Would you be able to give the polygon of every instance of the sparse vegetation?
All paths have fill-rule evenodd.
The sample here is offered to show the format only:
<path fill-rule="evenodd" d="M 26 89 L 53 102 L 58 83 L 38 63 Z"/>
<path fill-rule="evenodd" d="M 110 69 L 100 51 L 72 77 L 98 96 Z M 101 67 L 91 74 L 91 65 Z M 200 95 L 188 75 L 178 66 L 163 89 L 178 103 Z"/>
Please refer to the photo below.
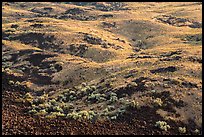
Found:
<path fill-rule="evenodd" d="M 186 132 L 186 128 L 184 127 L 179 127 L 179 129 L 178 129 L 181 134 L 185 134 Z"/>
<path fill-rule="evenodd" d="M 153 100 L 154 105 L 156 106 L 160 106 L 160 108 L 163 104 L 163 100 L 162 102 L 161 98 L 157 98 Z"/>
<path fill-rule="evenodd" d="M 157 121 L 155 125 L 157 127 L 162 130 L 166 131 L 171 128 L 170 127 L 165 121 L 164 121 Z"/>

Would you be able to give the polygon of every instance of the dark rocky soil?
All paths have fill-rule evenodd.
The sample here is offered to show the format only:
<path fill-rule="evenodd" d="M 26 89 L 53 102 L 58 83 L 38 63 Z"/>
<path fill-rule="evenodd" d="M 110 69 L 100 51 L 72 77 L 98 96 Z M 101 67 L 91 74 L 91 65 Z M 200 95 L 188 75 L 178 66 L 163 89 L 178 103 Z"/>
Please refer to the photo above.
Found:
<path fill-rule="evenodd" d="M 173 128 L 167 131 L 162 131 L 158 129 L 154 126 L 157 120 L 164 120 L 161 116 L 156 113 L 157 108 L 142 107 L 142 108 L 136 111 L 131 109 L 121 116 L 116 120 L 110 121 L 96 121 L 93 123 L 89 121 L 77 121 L 65 119 L 59 117 L 56 119 L 46 119 L 42 117 L 34 116 L 29 115 L 24 112 L 29 105 L 30 104 L 22 103 L 16 103 L 15 100 L 21 96 L 30 90 L 23 86 L 18 86 L 10 85 L 8 81 L 11 80 L 17 81 L 16 80 L 22 81 L 23 79 L 21 77 L 17 77 L 3 72 L 2 91 L 3 102 L 2 107 L 2 134 L 5 135 L 66 135 L 93 135 L 91 134 L 98 135 L 147 135 L 145 134 L 154 135 L 159 135 L 180 134 L 178 131 L 178 127 L 186 126 L 186 124 L 179 122 L 168 121 L 169 125 Z M 196 125 L 192 123 L 187 126 L 188 132 L 184 134 L 195 134 L 193 131 Z M 161 94 L 160 98 L 166 98 L 165 94 Z M 154 97 L 159 97 L 159 94 L 155 94 Z"/>

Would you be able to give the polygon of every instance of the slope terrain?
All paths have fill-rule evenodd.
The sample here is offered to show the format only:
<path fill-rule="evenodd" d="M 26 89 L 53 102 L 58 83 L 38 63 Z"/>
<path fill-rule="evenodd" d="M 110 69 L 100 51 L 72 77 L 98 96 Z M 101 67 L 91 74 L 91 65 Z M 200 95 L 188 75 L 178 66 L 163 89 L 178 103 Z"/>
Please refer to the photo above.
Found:
<path fill-rule="evenodd" d="M 2 131 L 4 135 L 28 134 L 33 135 L 46 135 L 112 134 L 121 135 L 125 134 L 144 135 L 175 135 L 180 134 L 189 135 L 202 133 L 202 2 L 196 2 L 73 2 L 3 2 L 2 9 L 2 100 Z"/>

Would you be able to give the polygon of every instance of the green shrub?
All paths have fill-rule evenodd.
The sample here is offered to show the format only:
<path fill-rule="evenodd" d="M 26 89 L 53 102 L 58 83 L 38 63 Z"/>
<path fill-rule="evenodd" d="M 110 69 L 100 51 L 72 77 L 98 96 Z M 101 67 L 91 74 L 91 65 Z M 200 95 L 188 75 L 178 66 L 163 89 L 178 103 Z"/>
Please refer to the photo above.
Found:
<path fill-rule="evenodd" d="M 115 110 L 115 106 L 111 105 L 108 105 L 107 107 L 108 111 L 113 110 Z"/>
<path fill-rule="evenodd" d="M 56 112 L 63 112 L 63 109 L 58 106 L 53 106 L 53 111 Z"/>
<path fill-rule="evenodd" d="M 41 96 L 38 98 L 38 102 L 41 104 L 44 103 L 46 99 L 45 100 L 45 96 Z"/>
<path fill-rule="evenodd" d="M 9 84 L 14 85 L 15 84 L 14 81 L 10 80 L 9 79 Z"/>
<path fill-rule="evenodd" d="M 64 95 L 67 95 L 70 91 L 70 89 L 65 89 L 63 92 Z"/>
<path fill-rule="evenodd" d="M 53 99 L 49 101 L 52 105 L 56 105 L 57 103 L 55 99 Z"/>
<path fill-rule="evenodd" d="M 161 129 L 162 130 L 166 131 L 171 128 L 170 127 L 165 121 L 157 121 L 155 125 L 157 127 Z"/>
<path fill-rule="evenodd" d="M 88 101 L 93 102 L 91 103 L 96 102 L 101 99 L 100 96 L 101 98 L 101 94 L 99 93 L 91 93 L 93 94 L 89 94 L 88 99 Z"/>
<path fill-rule="evenodd" d="M 77 112 L 71 112 L 73 113 L 69 113 L 67 116 L 68 118 L 72 118 L 75 119 L 75 120 L 79 118 L 79 116 Z"/>
<path fill-rule="evenodd" d="M 200 131 L 197 129 L 195 129 L 194 132 L 197 136 L 198 135 L 200 134 Z"/>
<path fill-rule="evenodd" d="M 139 104 L 140 103 L 135 101 L 135 100 L 132 100 L 129 105 L 130 105 L 131 108 L 134 108 L 139 109 L 140 108 Z"/>
<path fill-rule="evenodd" d="M 156 98 L 153 102 L 155 106 L 162 106 L 163 105 L 163 101 L 159 98 Z"/>
<path fill-rule="evenodd" d="M 127 87 L 130 88 L 137 87 L 138 86 L 137 83 L 133 82 L 129 82 L 131 83 L 128 83 Z"/>
<path fill-rule="evenodd" d="M 119 114 L 123 114 L 126 110 L 126 107 L 124 106 L 120 108 L 119 107 L 118 112 Z"/>
<path fill-rule="evenodd" d="M 117 96 L 117 94 L 113 92 L 112 93 L 111 91 L 110 96 Z"/>
<path fill-rule="evenodd" d="M 30 93 L 26 93 L 24 96 L 24 99 L 29 102 L 32 103 L 33 99 L 33 97 Z"/>
<path fill-rule="evenodd" d="M 94 91 L 96 90 L 96 86 L 90 86 L 91 90 Z"/>
<path fill-rule="evenodd" d="M 80 84 L 83 86 L 81 87 L 86 87 L 88 85 L 84 82 Z"/>
<path fill-rule="evenodd" d="M 70 95 L 69 98 L 70 101 L 72 101 L 76 99 L 77 98 L 73 95 Z"/>
<path fill-rule="evenodd" d="M 75 95 L 76 93 L 76 92 L 72 90 L 70 91 L 69 92 L 70 95 Z"/>
<path fill-rule="evenodd" d="M 41 109 L 45 109 L 51 106 L 47 103 L 43 103 L 45 104 L 39 104 L 39 106 Z"/>
<path fill-rule="evenodd" d="M 36 115 L 46 115 L 47 113 L 45 109 L 40 110 L 38 113 L 34 114 Z"/>
<path fill-rule="evenodd" d="M 15 84 L 17 85 L 21 85 L 22 84 L 18 81 L 17 80 Z"/>
<path fill-rule="evenodd" d="M 73 104 L 65 104 L 62 106 L 61 107 L 65 113 L 67 113 L 72 109 L 74 108 Z"/>
<path fill-rule="evenodd" d="M 184 127 L 180 127 L 178 128 L 179 132 L 180 133 L 185 134 L 186 132 L 186 128 Z"/>
<path fill-rule="evenodd" d="M 30 114 L 36 114 L 38 112 L 34 109 L 32 109 L 27 112 Z"/>
<path fill-rule="evenodd" d="M 117 119 L 117 116 L 114 116 L 110 117 L 111 120 L 113 120 Z"/>
<path fill-rule="evenodd" d="M 110 103 L 114 103 L 118 101 L 118 100 L 117 96 L 111 96 L 109 102 Z"/>
<path fill-rule="evenodd" d="M 45 116 L 45 118 L 50 119 L 54 119 L 58 116 L 54 115 L 50 115 L 52 114 Z"/>
<path fill-rule="evenodd" d="M 66 115 L 60 112 L 52 112 L 49 114 L 54 116 L 55 114 L 55 116 L 64 117 Z"/>
<path fill-rule="evenodd" d="M 29 92 L 25 94 L 24 97 L 25 99 L 29 98 L 30 99 L 34 98 L 33 97 Z"/>

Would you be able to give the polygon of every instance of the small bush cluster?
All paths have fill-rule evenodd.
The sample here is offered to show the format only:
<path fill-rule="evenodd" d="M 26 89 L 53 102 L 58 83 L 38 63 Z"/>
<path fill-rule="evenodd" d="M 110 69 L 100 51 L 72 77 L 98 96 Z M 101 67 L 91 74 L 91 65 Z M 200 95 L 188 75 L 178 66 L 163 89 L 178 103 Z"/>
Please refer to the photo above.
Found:
<path fill-rule="evenodd" d="M 113 120 L 117 119 L 119 115 L 123 114 L 126 110 L 126 107 L 124 106 L 116 109 L 116 107 L 112 105 L 108 105 L 107 108 L 106 108 L 100 113 L 100 117 L 101 115 L 103 117 L 104 116 L 108 119 Z"/>
<path fill-rule="evenodd" d="M 130 107 L 133 108 L 139 109 L 140 108 L 139 103 L 139 102 L 134 101 L 136 100 L 132 100 L 129 104 Z"/>
<path fill-rule="evenodd" d="M 74 91 L 69 89 L 65 89 L 62 94 L 58 95 L 56 101 L 61 102 L 68 102 L 73 101 L 77 99 L 77 93 Z"/>
<path fill-rule="evenodd" d="M 164 121 L 157 121 L 155 125 L 157 127 L 162 130 L 166 131 L 171 128 L 170 127 L 165 121 Z"/>
<path fill-rule="evenodd" d="M 163 104 L 163 102 L 160 98 L 156 98 L 153 102 L 155 106 L 160 106 L 160 108 Z"/>
<path fill-rule="evenodd" d="M 26 98 L 31 98 L 33 99 L 31 104 L 32 106 L 28 112 L 29 113 L 35 115 L 40 115 L 49 118 L 63 117 L 70 118 L 78 120 L 94 120 L 99 116 L 101 116 L 110 120 L 115 120 L 122 114 L 127 111 L 127 108 L 132 108 L 136 109 L 140 108 L 139 103 L 134 100 L 133 101 L 125 99 L 125 97 L 123 98 L 118 98 L 118 94 L 112 91 L 108 91 L 104 94 L 103 90 L 97 89 L 96 86 L 90 86 L 85 83 L 83 83 L 79 86 L 75 87 L 72 89 L 67 89 L 63 90 L 61 94 L 60 94 L 54 98 L 49 98 L 47 94 L 46 94 L 39 96 L 34 99 L 33 98 L 29 93 L 26 96 Z M 77 107 L 78 100 L 83 100 L 83 102 L 85 98 L 85 103 L 88 103 L 85 105 L 89 105 L 95 103 L 98 103 L 104 102 L 104 105 L 108 105 L 104 108 L 103 104 L 102 106 L 97 105 L 96 107 L 95 104 L 91 110 L 81 110 L 83 109 Z M 97 114 L 94 112 L 94 108 L 97 108 L 99 110 Z"/>
<path fill-rule="evenodd" d="M 117 94 L 113 92 L 110 93 L 110 98 L 108 102 L 111 104 L 117 102 L 118 100 Z"/>
<path fill-rule="evenodd" d="M 94 92 L 90 94 L 89 94 L 87 98 L 88 101 L 92 103 L 101 102 L 106 101 L 106 95 L 104 94 L 102 94 Z"/>
<path fill-rule="evenodd" d="M 33 101 L 33 97 L 29 92 L 25 94 L 23 98 L 26 100 L 24 101 L 32 102 Z"/>
<path fill-rule="evenodd" d="M 60 112 L 51 112 L 50 114 L 46 116 L 46 118 L 51 119 L 58 117 L 65 117 L 66 115 Z"/>
<path fill-rule="evenodd" d="M 138 86 L 137 83 L 133 82 L 129 82 L 131 83 L 128 83 L 127 87 L 130 88 L 134 88 Z"/>
<path fill-rule="evenodd" d="M 178 128 L 179 132 L 180 133 L 185 134 L 186 132 L 186 128 L 184 127 L 180 127 Z"/>
<path fill-rule="evenodd" d="M 195 129 L 194 132 L 194 134 L 198 135 L 199 133 L 200 135 L 200 131 L 197 129 Z"/>
<path fill-rule="evenodd" d="M 83 110 L 82 111 L 69 113 L 67 116 L 67 118 L 71 118 L 77 120 L 75 119 L 81 120 L 85 119 L 86 120 L 92 120 L 96 115 L 97 114 L 93 111 L 89 111 Z"/>

